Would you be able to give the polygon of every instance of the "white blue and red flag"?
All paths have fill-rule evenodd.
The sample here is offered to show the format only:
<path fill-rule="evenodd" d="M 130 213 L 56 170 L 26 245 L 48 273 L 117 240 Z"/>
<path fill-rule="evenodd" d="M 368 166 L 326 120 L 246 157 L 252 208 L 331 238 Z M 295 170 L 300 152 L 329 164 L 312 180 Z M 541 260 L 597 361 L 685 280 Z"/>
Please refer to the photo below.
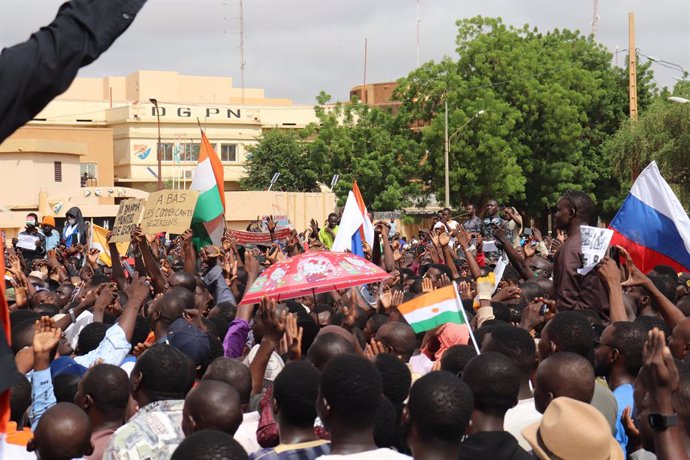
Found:
<path fill-rule="evenodd" d="M 367 209 L 355 180 L 353 188 L 349 193 L 336 236 L 331 250 L 341 252 L 348 250 L 357 255 L 364 257 L 363 244 L 364 240 L 371 248 L 374 240 L 374 229 L 371 221 L 368 215 Z"/>
<path fill-rule="evenodd" d="M 635 181 L 627 198 L 609 226 L 615 232 L 611 243 L 622 246 L 629 251 L 636 265 L 645 273 L 649 272 L 657 265 L 669 265 L 677 271 L 690 271 L 690 219 L 672 190 L 661 175 L 656 162 L 652 162 L 642 172 Z"/>

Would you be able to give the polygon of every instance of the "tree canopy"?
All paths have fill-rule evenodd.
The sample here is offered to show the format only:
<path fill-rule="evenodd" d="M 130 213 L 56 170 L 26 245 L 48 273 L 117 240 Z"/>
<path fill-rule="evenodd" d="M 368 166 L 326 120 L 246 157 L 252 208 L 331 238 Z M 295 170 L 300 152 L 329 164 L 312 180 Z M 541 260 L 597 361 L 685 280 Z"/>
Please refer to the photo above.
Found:
<path fill-rule="evenodd" d="M 633 169 L 639 171 L 652 161 L 657 161 L 663 176 L 674 190 L 687 209 L 690 205 L 690 161 L 690 103 L 680 104 L 669 101 L 666 93 L 661 97 L 657 97 L 636 121 L 626 121 L 618 132 L 604 143 L 605 155 L 611 158 L 614 173 L 623 183 L 625 188 L 629 188 Z M 690 82 L 684 81 L 676 84 L 672 94 L 690 100 Z"/>
<path fill-rule="evenodd" d="M 494 196 L 499 200 L 516 202 L 533 214 L 539 214 L 569 189 L 580 189 L 600 197 L 619 192 L 620 188 L 611 172 L 611 163 L 603 155 L 602 144 L 606 138 L 616 132 L 628 111 L 626 71 L 612 66 L 612 56 L 602 45 L 576 31 L 558 30 L 542 33 L 527 26 L 520 28 L 506 25 L 498 18 L 476 17 L 458 21 L 457 60 L 446 59 L 438 63 L 427 63 L 399 81 L 397 96 L 403 103 L 401 114 L 410 123 L 416 120 L 429 124 L 422 132 L 420 141 L 430 153 L 430 166 L 426 171 L 434 189 L 440 197 L 443 193 L 444 102 L 448 102 L 450 143 L 450 183 L 452 204 Z M 649 102 L 649 71 L 640 67 L 638 84 L 642 109 Z M 480 109 L 486 112 L 464 125 Z"/>
<path fill-rule="evenodd" d="M 252 152 L 243 186 L 265 188 L 274 172 L 281 171 L 280 188 L 307 191 L 317 189 L 317 181 L 327 184 L 334 173 L 342 177 L 336 189 L 341 205 L 356 179 L 367 203 L 374 210 L 398 209 L 435 194 L 438 199 L 444 195 L 444 157 L 445 103 L 448 107 L 450 186 L 451 206 L 493 198 L 516 205 L 535 217 L 543 214 L 566 190 L 577 189 L 591 193 L 606 218 L 613 215 L 625 194 L 625 177 L 620 174 L 622 157 L 614 155 L 620 147 L 603 148 L 606 140 L 617 132 L 628 116 L 627 70 L 612 65 L 612 56 L 604 46 L 577 31 L 555 30 L 544 33 L 526 25 L 520 28 L 504 24 L 500 18 L 475 17 L 458 21 L 457 57 L 426 63 L 399 80 L 394 99 L 402 104 L 396 111 L 368 106 L 357 101 L 331 104 L 329 94 L 320 93 L 315 108 L 318 121 L 292 135 L 269 131 Z M 657 93 L 648 64 L 638 66 L 638 106 L 643 114 Z"/>

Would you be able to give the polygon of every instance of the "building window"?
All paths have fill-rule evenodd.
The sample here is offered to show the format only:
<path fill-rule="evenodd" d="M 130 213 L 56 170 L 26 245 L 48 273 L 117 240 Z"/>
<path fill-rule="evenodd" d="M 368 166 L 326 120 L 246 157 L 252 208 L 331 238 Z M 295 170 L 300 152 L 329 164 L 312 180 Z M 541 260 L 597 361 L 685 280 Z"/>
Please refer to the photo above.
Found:
<path fill-rule="evenodd" d="M 55 182 L 62 182 L 62 162 L 60 161 L 55 161 L 54 164 L 54 178 Z"/>
<path fill-rule="evenodd" d="M 97 185 L 97 163 L 93 162 L 87 163 L 80 163 L 80 178 L 82 187 L 93 186 Z"/>
<path fill-rule="evenodd" d="M 237 162 L 237 144 L 220 144 L 221 162 Z"/>

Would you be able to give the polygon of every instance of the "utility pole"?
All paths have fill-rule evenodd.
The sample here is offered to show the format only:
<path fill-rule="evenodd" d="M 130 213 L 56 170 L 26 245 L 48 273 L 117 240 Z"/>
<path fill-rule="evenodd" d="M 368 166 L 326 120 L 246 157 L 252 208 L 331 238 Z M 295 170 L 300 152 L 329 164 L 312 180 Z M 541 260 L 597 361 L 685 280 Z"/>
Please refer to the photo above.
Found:
<path fill-rule="evenodd" d="M 635 12 L 629 12 L 629 48 L 628 46 L 629 54 L 629 112 L 631 120 L 637 120 L 638 116 L 637 101 L 637 88 L 636 65 L 635 25 Z"/>
<path fill-rule="evenodd" d="M 628 48 L 629 56 L 629 112 L 630 118 L 634 123 L 638 118 L 637 95 L 636 55 L 635 32 L 635 12 L 629 12 L 628 21 L 629 19 L 629 44 Z M 633 183 L 639 174 L 639 166 L 636 158 L 633 162 L 631 174 Z"/>
<path fill-rule="evenodd" d="M 240 66 L 241 76 L 240 74 L 241 82 L 241 93 L 242 103 L 245 104 L 245 64 L 246 66 L 245 57 L 245 44 L 244 25 L 243 4 L 243 0 L 239 0 L 240 26 L 240 57 L 241 61 Z"/>
<path fill-rule="evenodd" d="M 445 99 L 444 102 L 445 113 L 444 118 L 445 124 L 444 147 L 444 152 L 445 178 L 445 207 L 450 208 L 450 202 L 449 179 L 449 147 L 448 124 L 448 106 L 447 99 Z"/>
<path fill-rule="evenodd" d="M 592 24 L 592 36 L 596 38 L 597 28 L 598 22 L 600 18 L 599 15 L 599 0 L 594 0 L 594 8 Z"/>
<path fill-rule="evenodd" d="M 363 79 L 362 98 L 362 102 L 366 104 L 367 102 L 367 91 L 366 87 L 367 73 L 367 58 L 368 46 L 367 39 L 365 36 L 364 43 L 364 60 Z"/>

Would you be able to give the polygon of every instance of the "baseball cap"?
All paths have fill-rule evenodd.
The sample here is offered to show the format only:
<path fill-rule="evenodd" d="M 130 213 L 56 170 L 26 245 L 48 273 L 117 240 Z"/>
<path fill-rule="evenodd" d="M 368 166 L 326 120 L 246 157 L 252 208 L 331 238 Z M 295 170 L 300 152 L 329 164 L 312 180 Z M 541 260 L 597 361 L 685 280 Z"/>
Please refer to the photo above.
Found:
<path fill-rule="evenodd" d="M 191 359 L 197 366 L 208 360 L 211 352 L 209 337 L 205 333 L 195 326 L 189 323 L 185 319 L 181 318 L 174 321 L 169 328 L 167 337 L 168 343 L 181 351 Z"/>
<path fill-rule="evenodd" d="M 82 376 L 86 373 L 87 369 L 85 366 L 78 364 L 75 360 L 68 356 L 61 356 L 51 362 L 50 367 L 51 374 L 51 378 L 54 378 L 59 375 L 64 374 L 72 374 Z"/>

